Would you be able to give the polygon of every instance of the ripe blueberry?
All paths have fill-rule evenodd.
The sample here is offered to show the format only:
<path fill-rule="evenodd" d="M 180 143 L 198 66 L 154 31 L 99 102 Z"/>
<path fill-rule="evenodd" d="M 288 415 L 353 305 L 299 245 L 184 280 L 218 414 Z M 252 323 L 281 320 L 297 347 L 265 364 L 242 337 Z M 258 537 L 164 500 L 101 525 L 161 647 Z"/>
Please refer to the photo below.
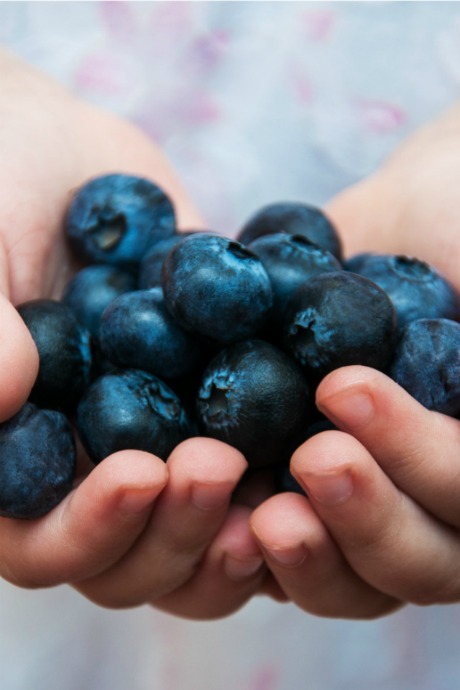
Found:
<path fill-rule="evenodd" d="M 144 450 L 166 460 L 173 448 L 190 435 L 190 423 L 179 399 L 167 385 L 157 377 L 142 371 L 131 369 L 104 374 L 96 379 L 83 396 L 77 408 L 77 429 L 82 443 L 93 462 L 98 463 L 111 454 L 120 450 L 131 449 Z"/>
<path fill-rule="evenodd" d="M 109 305 L 102 315 L 100 330 L 100 344 L 103 355 L 117 366 L 122 367 L 141 369 L 166 379 L 176 378 L 192 372 L 201 363 L 203 346 L 195 336 L 181 327 L 173 318 L 165 306 L 161 286 L 147 290 L 139 290 L 120 295 Z"/>
<path fill-rule="evenodd" d="M 72 430 L 69 422 L 63 414 L 57 411 L 43 410 L 28 402 L 10 419 L 0 424 L 0 515 L 4 517 L 28 519 L 38 518 L 48 512 L 62 500 L 72 490 L 76 465 L 76 451 Z"/>
<path fill-rule="evenodd" d="M 90 331 L 93 336 L 98 337 L 101 316 L 106 307 L 117 297 L 126 292 L 136 290 L 136 279 L 131 273 L 113 266 L 100 264 L 83 267 L 67 285 L 61 300 L 70 307 L 81 324 Z"/>
<path fill-rule="evenodd" d="M 271 466 L 288 459 L 303 437 L 312 415 L 312 397 L 307 382 L 295 362 L 279 349 L 264 341 L 255 339 L 237 343 L 221 350 L 210 362 L 205 370 L 197 398 L 197 414 L 199 427 L 205 435 L 219 439 L 235 447 L 243 453 L 251 468 Z"/>
<path fill-rule="evenodd" d="M 282 324 L 285 318 L 294 294 L 305 282 L 314 276 L 327 271 L 341 271 L 342 267 L 339 261 L 328 251 L 321 248 L 302 235 L 293 235 L 286 233 L 274 233 L 261 236 L 249 244 L 248 248 L 259 257 L 267 272 L 271 281 L 274 299 L 270 317 L 276 324 Z"/>
<path fill-rule="evenodd" d="M 256 334 L 266 321 L 273 299 L 270 279 L 260 260 L 254 254 L 237 242 L 221 236 L 198 233 L 186 238 L 169 252 L 164 261 L 162 273 L 162 282 L 166 306 L 175 319 L 185 328 L 218 342 L 227 344 L 250 337 Z"/>
<path fill-rule="evenodd" d="M 237 240 L 243 244 L 247 245 L 259 237 L 268 234 L 284 232 L 291 234 L 306 236 L 309 240 L 332 253 L 339 261 L 342 255 L 341 242 L 335 227 L 322 210 L 313 206 L 297 202 L 281 202 L 265 206 L 253 215 L 247 222 L 237 236 Z"/>
<path fill-rule="evenodd" d="M 388 374 L 392 378 L 425 407 L 457 418 L 460 413 L 460 324 L 448 319 L 421 319 L 407 323 L 401 330 L 400 337 Z"/>
<path fill-rule="evenodd" d="M 78 190 L 71 203 L 65 221 L 65 229 L 72 249 L 78 258 L 87 263 L 107 263 L 132 268 L 136 266 L 155 242 L 175 232 L 176 225 L 174 208 L 166 194 L 156 185 L 147 179 L 123 174 L 109 174 L 92 179 Z"/>
<path fill-rule="evenodd" d="M 440 318 L 457 319 L 460 315 L 460 305 L 459 298 L 451 284 L 432 267 L 425 262 L 411 257 L 400 255 L 363 253 L 350 258 L 345 265 L 346 269 L 364 276 L 372 280 L 385 290 L 393 303 L 397 314 L 398 325 L 402 326 L 409 321 L 425 318 Z"/>
<path fill-rule="evenodd" d="M 30 395 L 30 400 L 42 407 L 70 411 L 74 408 L 80 397 L 91 381 L 92 375 L 93 357 L 91 335 L 78 321 L 70 307 L 63 303 L 49 299 L 38 299 L 22 303 L 17 309 L 29 330 L 37 348 L 39 356 L 39 369 L 37 378 Z"/>
<path fill-rule="evenodd" d="M 176 233 L 157 242 L 145 256 L 142 260 L 139 267 L 138 282 L 139 289 L 147 289 L 161 286 L 161 280 L 162 268 L 165 257 L 174 246 L 182 241 L 186 237 L 192 234 L 192 232 L 186 232 L 182 233 Z"/>
<path fill-rule="evenodd" d="M 341 271 L 321 274 L 311 279 L 296 293 L 294 306 L 286 321 L 285 328 L 285 343 L 288 350 L 312 378 L 317 381 L 336 368 L 347 365 L 360 364 L 383 370 L 387 366 L 393 350 L 396 321 L 395 310 L 389 298 L 381 288 L 368 279 L 353 273 Z"/>

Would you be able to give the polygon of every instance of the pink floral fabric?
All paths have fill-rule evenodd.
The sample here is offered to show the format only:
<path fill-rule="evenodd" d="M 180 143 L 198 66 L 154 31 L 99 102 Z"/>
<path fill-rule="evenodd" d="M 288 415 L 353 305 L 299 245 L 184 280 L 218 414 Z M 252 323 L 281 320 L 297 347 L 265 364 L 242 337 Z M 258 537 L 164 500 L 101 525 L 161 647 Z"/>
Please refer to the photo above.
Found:
<path fill-rule="evenodd" d="M 321 205 L 339 190 L 372 172 L 408 133 L 457 99 L 460 92 L 460 6 L 456 3 L 434 2 L 92 2 L 38 2 L 0 3 L 0 41 L 65 83 L 83 98 L 133 120 L 159 142 L 174 163 L 212 229 L 233 234 L 261 204 L 283 199 L 298 199 Z M 258 598 L 227 620 L 205 623 L 183 621 L 145 608 L 120 613 L 98 609 L 68 588 L 26 593 L 3 582 L 0 586 L 0 665 L 3 690 L 180 690 L 301 690 L 455 690 L 460 684 L 460 659 L 458 651 L 460 607 L 407 608 L 385 619 L 366 623 L 316 619 L 292 607 Z"/>

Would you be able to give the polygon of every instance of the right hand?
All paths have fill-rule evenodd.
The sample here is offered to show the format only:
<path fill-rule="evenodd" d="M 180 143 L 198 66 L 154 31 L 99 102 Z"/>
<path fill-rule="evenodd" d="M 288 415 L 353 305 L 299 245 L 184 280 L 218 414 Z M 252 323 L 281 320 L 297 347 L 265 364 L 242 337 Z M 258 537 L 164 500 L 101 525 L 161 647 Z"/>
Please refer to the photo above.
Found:
<path fill-rule="evenodd" d="M 174 450 L 167 463 L 152 455 L 135 450 L 116 453 L 79 478 L 79 484 L 52 512 L 37 520 L 0 519 L 0 575 L 18 586 L 33 588 L 72 583 L 84 596 L 105 607 L 120 607 L 151 603 L 180 615 L 200 618 L 224 615 L 239 607 L 258 587 L 264 576 L 263 559 L 248 530 L 249 508 L 230 506 L 231 494 L 247 465 L 240 453 L 214 440 L 197 438 L 186 441 Z M 147 177 L 159 184 L 174 201 L 180 228 L 202 227 L 203 223 L 163 155 L 154 144 L 132 125 L 75 99 L 65 89 L 8 54 L 0 52 L 0 109 L 3 115 L 0 136 L 0 321 L 3 327 L 0 342 L 0 421 L 10 418 L 26 401 L 38 371 L 38 352 L 14 305 L 39 297 L 58 297 L 75 268 L 63 238 L 62 221 L 73 190 L 90 178 L 108 172 L 123 172 Z"/>

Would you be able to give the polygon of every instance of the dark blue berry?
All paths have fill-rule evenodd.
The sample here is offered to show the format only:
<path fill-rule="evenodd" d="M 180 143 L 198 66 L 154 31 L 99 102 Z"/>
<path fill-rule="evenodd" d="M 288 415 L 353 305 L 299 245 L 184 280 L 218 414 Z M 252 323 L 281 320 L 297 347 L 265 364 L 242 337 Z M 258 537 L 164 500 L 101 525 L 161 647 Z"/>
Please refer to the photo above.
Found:
<path fill-rule="evenodd" d="M 110 454 L 121 450 L 135 449 L 149 452 L 165 460 L 174 448 L 191 434 L 190 423 L 179 399 L 169 387 L 157 377 L 139 370 L 128 369 L 103 375 L 94 381 L 81 400 L 77 410 L 77 429 L 81 440 L 89 456 L 97 464 Z"/>
<path fill-rule="evenodd" d="M 312 278 L 296 293 L 295 304 L 285 324 L 285 343 L 288 350 L 316 382 L 336 368 L 347 365 L 360 364 L 382 370 L 387 366 L 393 351 L 396 322 L 395 310 L 389 298 L 381 288 L 368 279 L 353 273 L 342 271 L 335 273 L 325 273 Z"/>
<path fill-rule="evenodd" d="M 372 280 L 385 290 L 392 301 L 396 310 L 399 326 L 403 326 L 406 322 L 424 318 L 440 318 L 457 319 L 460 315 L 460 299 L 452 285 L 432 267 L 425 262 L 418 259 L 402 255 L 363 253 L 350 258 L 345 264 L 346 269 L 364 276 Z"/>
<path fill-rule="evenodd" d="M 276 324 L 283 324 L 291 304 L 292 296 L 305 282 L 314 276 L 324 272 L 331 271 L 336 272 L 342 270 L 341 264 L 330 252 L 319 247 L 304 236 L 284 233 L 275 233 L 264 235 L 251 242 L 248 248 L 259 257 L 269 276 L 272 286 L 274 299 L 270 317 Z"/>
<path fill-rule="evenodd" d="M 248 245 L 257 238 L 264 235 L 283 232 L 298 235 L 303 235 L 316 244 L 332 253 L 337 259 L 341 260 L 342 252 L 340 239 L 333 224 L 323 211 L 316 207 L 298 202 L 281 202 L 265 206 L 253 215 L 244 226 L 237 236 L 237 240 L 243 244 Z"/>
<path fill-rule="evenodd" d="M 302 438 L 312 416 L 312 396 L 306 380 L 293 360 L 280 350 L 265 341 L 249 340 L 225 348 L 211 360 L 205 371 L 197 399 L 197 410 L 198 424 L 204 435 L 219 439 L 233 446 L 242 452 L 252 468 L 271 466 L 288 459 Z"/>
<path fill-rule="evenodd" d="M 88 266 L 80 270 L 67 285 L 61 300 L 70 307 L 81 324 L 95 337 L 99 337 L 99 327 L 101 315 L 105 309 L 115 298 L 124 293 L 135 290 L 137 286 L 137 281 L 131 273 L 113 266 L 100 264 Z"/>
<path fill-rule="evenodd" d="M 181 327 L 174 319 L 166 308 L 161 287 L 127 293 L 115 299 L 106 309 L 101 319 L 100 336 L 101 350 L 104 356 L 116 365 L 122 367 L 141 369 L 166 379 L 173 379 L 189 373 L 196 369 L 202 359 L 203 344 L 192 334 Z"/>
<path fill-rule="evenodd" d="M 39 373 L 30 395 L 31 401 L 42 407 L 70 411 L 74 408 L 83 392 L 89 385 L 92 377 L 93 355 L 91 335 L 78 321 L 70 307 L 63 303 L 49 299 L 38 299 L 20 304 L 17 309 L 29 330 L 37 348 L 39 357 Z"/>
<path fill-rule="evenodd" d="M 166 256 L 172 248 L 178 244 L 184 239 L 194 233 L 190 232 L 176 233 L 156 243 L 143 259 L 139 267 L 138 284 L 139 289 L 147 289 L 161 286 L 161 279 L 163 262 Z"/>
<path fill-rule="evenodd" d="M 71 491 L 75 475 L 76 461 L 76 450 L 71 426 L 66 417 L 60 412 L 40 409 L 31 403 L 26 403 L 20 411 L 9 420 L 0 424 L 0 515 L 4 517 L 29 519 L 38 518 L 52 509 Z"/>
<path fill-rule="evenodd" d="M 184 328 L 224 344 L 235 342 L 255 335 L 265 323 L 272 305 L 272 290 L 269 277 L 260 260 L 251 252 L 240 244 L 222 236 L 200 233 L 188 237 L 170 251 L 164 261 L 162 280 L 165 302 L 172 315 Z"/>
<path fill-rule="evenodd" d="M 457 418 L 460 413 L 460 324 L 449 319 L 421 319 L 407 323 L 401 330 L 399 342 L 396 348 L 394 358 L 387 373 L 392 378 L 425 407 Z"/>
<path fill-rule="evenodd" d="M 155 242 L 175 232 L 176 224 L 174 208 L 169 198 L 157 185 L 146 179 L 123 174 L 109 174 L 92 179 L 79 189 L 71 202 L 65 221 L 65 229 L 71 246 L 76 256 L 87 263 L 107 263 L 131 268 L 137 265 Z"/>
<path fill-rule="evenodd" d="M 291 492 L 298 493 L 302 495 L 306 495 L 305 491 L 299 482 L 295 478 L 291 472 L 290 467 L 290 463 L 285 463 L 276 468 L 275 479 L 275 484 L 277 492 Z M 302 443 L 316 435 L 325 431 L 334 430 L 337 428 L 328 418 L 322 417 L 314 421 L 306 428 L 304 438 L 302 439 Z"/>

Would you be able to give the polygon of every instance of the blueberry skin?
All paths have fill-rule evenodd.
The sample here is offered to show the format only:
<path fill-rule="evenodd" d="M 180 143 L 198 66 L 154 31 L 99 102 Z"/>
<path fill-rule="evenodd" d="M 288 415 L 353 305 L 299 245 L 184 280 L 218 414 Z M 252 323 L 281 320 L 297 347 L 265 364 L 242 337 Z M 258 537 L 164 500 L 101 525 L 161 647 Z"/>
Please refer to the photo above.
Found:
<path fill-rule="evenodd" d="M 145 178 L 116 173 L 101 176 L 94 178 L 82 186 L 74 196 L 65 219 L 65 230 L 71 247 L 76 256 L 86 263 L 106 263 L 131 269 L 136 266 L 154 243 L 175 232 L 176 224 L 174 208 L 168 196 L 155 184 Z"/>
<path fill-rule="evenodd" d="M 240 242 L 246 246 L 259 237 L 268 234 L 284 232 L 296 235 L 303 235 L 313 242 L 334 255 L 340 261 L 342 257 L 342 250 L 341 241 L 336 229 L 324 212 L 317 207 L 298 202 L 278 202 L 263 207 L 252 216 L 243 227 L 236 238 Z"/>
<path fill-rule="evenodd" d="M 117 366 L 140 369 L 168 380 L 180 377 L 191 372 L 198 367 L 202 359 L 203 345 L 195 336 L 181 327 L 174 319 L 166 308 L 161 287 L 136 291 L 119 296 L 107 308 L 102 315 L 100 330 L 100 343 L 102 354 Z"/>
<path fill-rule="evenodd" d="M 421 319 L 407 323 L 401 330 L 399 342 L 396 348 L 394 357 L 387 373 L 393 379 L 425 407 L 453 417 L 460 416 L 460 323 L 447 319 Z"/>
<path fill-rule="evenodd" d="M 303 495 L 307 494 L 299 482 L 294 477 L 290 470 L 290 464 L 285 463 L 281 465 L 276 469 L 275 476 L 275 487 L 277 492 L 293 492 Z M 337 428 L 330 420 L 322 416 L 321 418 L 314 421 L 307 427 L 304 438 L 301 440 L 304 442 L 316 435 L 325 431 L 336 430 Z"/>
<path fill-rule="evenodd" d="M 26 519 L 35 519 L 45 514 L 63 500 L 73 487 L 76 467 L 76 450 L 71 425 L 65 416 L 60 412 L 40 409 L 28 401 L 15 416 L 0 425 L 0 515 L 4 517 Z"/>
<path fill-rule="evenodd" d="M 99 336 L 100 319 L 105 309 L 116 297 L 127 292 L 135 290 L 137 286 L 137 280 L 131 273 L 114 266 L 99 264 L 84 267 L 84 268 L 77 272 L 67 285 L 63 294 L 62 301 L 70 307 L 81 324 L 95 337 Z"/>
<path fill-rule="evenodd" d="M 346 269 L 364 276 L 372 280 L 385 290 L 395 306 L 399 326 L 403 326 L 407 322 L 424 318 L 446 318 L 455 320 L 460 317 L 460 299 L 452 285 L 433 268 L 428 264 L 418 259 L 402 255 L 363 253 L 350 258 L 345 264 Z"/>
<path fill-rule="evenodd" d="M 83 445 L 92 461 L 96 464 L 112 453 L 122 450 L 133 449 L 146 451 L 166 460 L 174 447 L 187 438 L 191 433 L 190 423 L 179 399 L 167 385 L 157 377 L 142 371 L 131 369 L 127 369 L 100 376 L 89 388 L 81 400 L 77 409 L 77 430 Z"/>
<path fill-rule="evenodd" d="M 222 236 L 200 233 L 188 237 L 170 251 L 164 262 L 162 272 L 162 283 L 166 306 L 175 319 L 185 328 L 225 345 L 254 336 L 266 322 L 273 298 L 270 280 L 260 260 L 251 252 L 240 244 Z"/>
<path fill-rule="evenodd" d="M 321 248 L 302 235 L 292 235 L 285 233 L 274 233 L 259 237 L 248 245 L 249 249 L 260 258 L 269 276 L 272 286 L 274 299 L 270 317 L 276 324 L 282 324 L 290 307 L 292 296 L 305 282 L 314 276 L 325 272 L 332 271 L 336 272 L 342 270 L 342 266 L 335 256 L 328 251 Z"/>
<path fill-rule="evenodd" d="M 342 366 L 360 364 L 382 370 L 387 366 L 393 351 L 396 325 L 396 314 L 390 299 L 380 287 L 368 279 L 353 273 L 342 271 L 335 273 L 325 273 L 312 278 L 296 295 L 295 304 L 285 323 L 285 346 L 312 379 L 317 382 L 332 370 Z"/>
<path fill-rule="evenodd" d="M 220 351 L 211 361 L 205 370 L 197 398 L 197 413 L 198 425 L 204 435 L 224 441 L 242 452 L 252 469 L 271 466 L 287 461 L 301 440 L 313 414 L 312 395 L 306 380 L 296 363 L 282 351 L 265 341 L 254 339 L 232 345 Z"/>
<path fill-rule="evenodd" d="M 138 289 L 149 289 L 155 287 L 160 287 L 162 282 L 161 278 L 164 259 L 171 249 L 193 233 L 189 232 L 177 233 L 157 242 L 145 256 L 142 260 L 139 267 L 138 280 Z"/>
<path fill-rule="evenodd" d="M 69 306 L 61 302 L 49 299 L 38 299 L 23 303 L 16 308 L 29 330 L 37 348 L 39 357 L 39 368 L 38 375 L 30 395 L 30 400 L 41 407 L 56 409 L 66 412 L 72 411 L 83 392 L 91 382 L 92 377 L 93 355 L 91 335 L 78 321 Z"/>

